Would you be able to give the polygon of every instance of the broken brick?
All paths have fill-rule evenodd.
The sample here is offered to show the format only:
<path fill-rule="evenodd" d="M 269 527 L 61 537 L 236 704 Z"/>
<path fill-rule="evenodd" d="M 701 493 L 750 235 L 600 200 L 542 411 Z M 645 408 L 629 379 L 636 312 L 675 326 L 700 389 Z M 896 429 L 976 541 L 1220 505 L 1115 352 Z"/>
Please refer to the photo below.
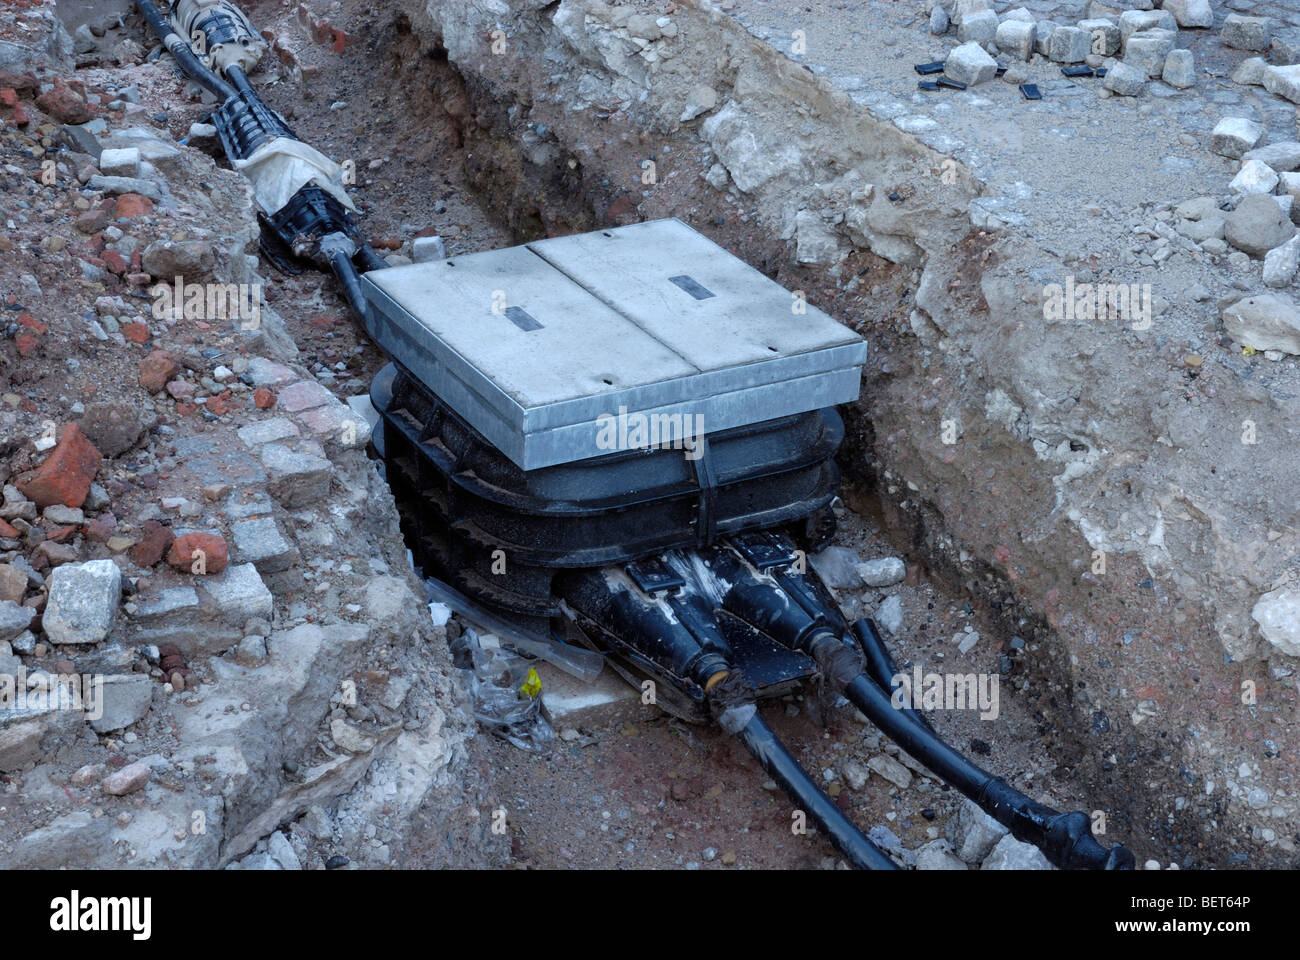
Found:
<path fill-rule="evenodd" d="M 151 520 L 143 525 L 143 537 L 130 551 L 130 559 L 139 567 L 147 569 L 158 563 L 173 544 L 175 537 L 170 529 L 157 521 Z"/>
<path fill-rule="evenodd" d="M 140 194 L 121 194 L 117 199 L 115 210 L 115 218 L 129 218 L 151 214 L 154 208 L 152 200 Z"/>
<path fill-rule="evenodd" d="M 180 364 L 174 355 L 164 350 L 154 350 L 139 363 L 139 382 L 144 389 L 152 394 L 160 393 L 169 381 L 180 372 Z"/>
<path fill-rule="evenodd" d="M 228 563 L 228 547 L 223 537 L 213 534 L 197 532 L 183 535 L 173 542 L 167 556 L 167 563 L 177 570 L 198 574 L 215 574 L 225 569 Z"/>
<path fill-rule="evenodd" d="M 148 328 L 145 324 L 139 323 L 126 323 L 121 325 L 121 331 L 124 337 L 128 340 L 135 343 L 140 344 L 146 343 L 149 339 L 149 333 Z"/>
<path fill-rule="evenodd" d="M 92 482 L 103 459 L 100 453 L 85 436 L 77 424 L 71 422 L 65 429 L 54 450 L 29 481 L 20 486 L 24 495 L 42 507 L 58 504 L 79 508 L 84 504 Z"/>
<path fill-rule="evenodd" d="M 36 99 L 36 104 L 43 112 L 62 123 L 69 124 L 81 124 L 89 122 L 93 117 L 93 112 L 84 98 L 68 85 L 60 80 L 56 79 L 54 87 Z"/>

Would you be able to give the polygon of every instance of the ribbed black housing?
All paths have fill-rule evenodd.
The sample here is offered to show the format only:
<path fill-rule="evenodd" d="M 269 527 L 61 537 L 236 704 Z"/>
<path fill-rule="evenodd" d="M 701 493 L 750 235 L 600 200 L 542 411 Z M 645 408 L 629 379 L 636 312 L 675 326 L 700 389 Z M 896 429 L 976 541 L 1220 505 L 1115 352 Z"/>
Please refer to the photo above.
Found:
<path fill-rule="evenodd" d="M 677 548 L 709 546 L 723 536 L 761 529 L 796 527 L 801 535 L 837 494 L 839 475 L 832 458 L 843 437 L 842 420 L 831 408 L 708 434 L 707 463 L 692 463 L 678 450 L 635 450 L 524 472 L 403 369 L 392 363 L 373 379 L 370 397 L 383 422 L 374 444 L 387 464 L 389 482 L 400 502 L 418 506 L 404 511 L 409 538 L 424 569 L 496 611 L 540 619 L 558 614 L 550 585 L 555 571 L 623 562 Z"/>
<path fill-rule="evenodd" d="M 299 139 L 280 115 L 266 105 L 251 91 L 241 91 L 237 96 L 229 99 L 211 114 L 211 118 L 228 159 L 232 162 L 245 159 L 265 143 L 281 137 Z"/>

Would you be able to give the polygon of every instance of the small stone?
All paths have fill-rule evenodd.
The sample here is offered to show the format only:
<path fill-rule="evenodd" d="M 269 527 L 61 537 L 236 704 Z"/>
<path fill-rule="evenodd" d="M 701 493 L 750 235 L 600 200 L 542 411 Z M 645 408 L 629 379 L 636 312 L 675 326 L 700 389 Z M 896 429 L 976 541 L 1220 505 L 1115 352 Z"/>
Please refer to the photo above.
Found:
<path fill-rule="evenodd" d="M 1284 288 L 1290 285 L 1300 268 L 1300 233 L 1292 239 L 1268 252 L 1265 256 L 1262 278 L 1264 285 L 1275 288 Z"/>
<path fill-rule="evenodd" d="M 902 628 L 903 614 L 900 597 L 896 595 L 887 598 L 878 606 L 876 613 L 876 619 L 881 628 L 892 636 L 898 636 Z"/>
<path fill-rule="evenodd" d="M 1256 193 L 1244 197 L 1226 217 L 1225 238 L 1229 244 L 1253 258 L 1262 259 L 1268 251 L 1288 241 L 1296 232 L 1296 227 L 1283 212 L 1275 200 L 1268 195 Z"/>
<path fill-rule="evenodd" d="M 1053 870 L 1052 865 L 1038 848 L 1030 844 L 1022 842 L 1007 834 L 1001 838 L 983 862 L 980 869 L 987 870 Z"/>
<path fill-rule="evenodd" d="M 324 500 L 329 492 L 333 468 L 330 461 L 310 454 L 298 453 L 280 444 L 268 443 L 261 448 L 261 460 L 269 478 L 267 486 L 270 493 L 283 506 L 292 509 Z"/>
<path fill-rule="evenodd" d="M 1241 159 L 1246 152 L 1255 148 L 1266 133 L 1262 125 L 1246 118 L 1236 117 L 1223 117 L 1215 127 L 1211 135 L 1211 151 L 1216 154 L 1234 159 Z"/>
<path fill-rule="evenodd" d="M 149 712 L 156 683 L 145 674 L 109 675 L 103 678 L 103 685 L 100 692 L 101 700 L 96 711 L 88 711 L 86 718 L 94 730 L 99 733 L 121 730 L 141 720 Z"/>
<path fill-rule="evenodd" d="M 1230 12 L 1225 19 L 1220 32 L 1220 41 L 1226 46 L 1249 51 L 1264 51 L 1268 49 L 1270 38 L 1270 26 L 1268 17 L 1252 17 Z"/>
<path fill-rule="evenodd" d="M 968 799 L 963 799 L 956 815 L 948 821 L 946 835 L 956 855 L 964 862 L 969 864 L 981 862 L 987 857 L 1001 839 L 1009 834 L 1008 829 L 999 823 Z"/>
<path fill-rule="evenodd" d="M 1238 301 L 1224 308 L 1222 316 L 1226 332 L 1235 342 L 1260 350 L 1279 350 L 1292 355 L 1300 356 L 1300 304 L 1284 294 L 1258 294 Z"/>
<path fill-rule="evenodd" d="M 200 532 L 193 532 L 182 535 L 173 541 L 167 555 L 168 564 L 181 572 L 199 575 L 207 575 L 219 573 L 226 568 L 229 560 L 228 547 L 224 538 L 216 534 Z"/>
<path fill-rule="evenodd" d="M 936 4 L 931 8 L 929 24 L 930 33 L 937 36 L 946 33 L 950 26 L 950 19 L 948 13 L 941 4 Z"/>
<path fill-rule="evenodd" d="M 1162 8 L 1173 16 L 1178 26 L 1184 28 L 1209 28 L 1213 26 L 1213 13 L 1209 0 L 1163 0 Z"/>
<path fill-rule="evenodd" d="M 1144 89 L 1147 77 L 1144 72 L 1122 61 L 1117 61 L 1108 70 L 1106 76 L 1101 80 L 1103 88 L 1121 96 L 1138 96 Z"/>
<path fill-rule="evenodd" d="M 1194 86 L 1196 79 L 1194 58 L 1191 50 L 1181 49 L 1173 49 L 1166 57 L 1162 73 L 1162 78 L 1164 82 L 1178 89 L 1184 89 Z"/>
<path fill-rule="evenodd" d="M 865 562 L 857 565 L 857 571 L 866 585 L 872 587 L 881 587 L 893 585 L 902 582 L 905 576 L 906 568 L 903 560 L 895 557 L 889 557 Z"/>
<path fill-rule="evenodd" d="M 36 614 L 35 609 L 4 599 L 0 604 L 0 642 L 7 642 L 23 635 L 27 630 Z"/>
<path fill-rule="evenodd" d="M 412 243 L 412 259 L 414 263 L 424 263 L 445 260 L 447 255 L 443 239 L 439 236 L 417 237 Z"/>
<path fill-rule="evenodd" d="M 1265 640 L 1283 654 L 1290 657 L 1300 657 L 1300 590 L 1293 587 L 1284 587 L 1266 593 L 1259 597 L 1252 610 L 1252 618 L 1256 621 Z"/>
<path fill-rule="evenodd" d="M 1279 182 L 1279 176 L 1272 168 L 1258 160 L 1252 159 L 1244 161 L 1241 169 L 1229 184 L 1230 191 L 1239 195 L 1258 194 L 1272 194 Z"/>
<path fill-rule="evenodd" d="M 1082 63 L 1091 51 L 1092 38 L 1088 31 L 1075 27 L 1057 27 L 1052 33 L 1048 46 L 1048 58 L 1055 62 L 1068 64 Z"/>
<path fill-rule="evenodd" d="M 1016 19 L 1007 19 L 997 26 L 995 41 L 999 50 L 1026 62 L 1032 58 L 1036 36 L 1036 27 L 1034 23 Z"/>
<path fill-rule="evenodd" d="M 936 839 L 922 846 L 916 853 L 916 870 L 964 870 L 968 869 L 965 863 L 953 853 L 951 844 L 942 839 Z"/>
<path fill-rule="evenodd" d="M 1268 64 L 1262 57 L 1253 57 L 1245 60 L 1236 68 L 1231 76 L 1233 82 L 1244 85 L 1263 85 L 1265 74 Z"/>
<path fill-rule="evenodd" d="M 116 149 L 103 149 L 98 166 L 104 175 L 135 178 L 140 176 L 141 168 L 141 154 L 138 148 L 131 147 Z"/>
<path fill-rule="evenodd" d="M 71 423 L 66 426 L 54 450 L 29 481 L 21 486 L 22 492 L 31 500 L 41 507 L 57 504 L 78 507 L 83 505 L 103 458 L 100 453 L 85 436 L 77 424 Z"/>
<path fill-rule="evenodd" d="M 1166 10 L 1126 10 L 1120 14 L 1119 21 L 1122 49 L 1126 51 L 1129 38 L 1135 34 L 1153 30 L 1164 30 L 1176 34 L 1178 25 L 1172 14 Z"/>
<path fill-rule="evenodd" d="M 983 10 L 963 17 L 957 29 L 957 35 L 959 43 L 974 42 L 981 44 L 994 40 L 999 27 L 997 15 L 991 10 Z"/>
<path fill-rule="evenodd" d="M 143 762 L 137 762 L 116 771 L 104 778 L 101 785 L 104 793 L 113 796 L 123 796 L 136 792 L 145 786 L 150 780 L 152 771 L 149 765 Z"/>
<path fill-rule="evenodd" d="M 902 789 L 906 789 L 910 785 L 912 778 L 912 773 L 907 767 L 891 757 L 883 755 L 878 755 L 867 761 L 867 767 L 873 772 Z"/>
<path fill-rule="evenodd" d="M 994 78 L 997 71 L 997 62 L 977 42 L 969 42 L 959 46 L 949 53 L 944 66 L 944 74 L 953 80 L 970 85 L 985 82 Z"/>
<path fill-rule="evenodd" d="M 1161 77 L 1167 57 L 1173 50 L 1173 39 L 1168 35 L 1154 31 L 1135 35 L 1129 38 L 1125 45 L 1123 62 L 1144 73 L 1148 78 L 1155 79 Z"/>
<path fill-rule="evenodd" d="M 1268 92 L 1284 98 L 1293 103 L 1300 104 L 1300 64 L 1283 66 L 1269 65 L 1264 72 L 1263 85 Z"/>
<path fill-rule="evenodd" d="M 281 533 L 273 517 L 263 517 L 232 524 L 231 532 L 238 557 L 241 561 L 253 563 L 261 573 L 277 573 L 288 569 L 298 560 L 298 554 Z"/>
<path fill-rule="evenodd" d="M 104 559 L 63 565 L 54 570 L 49 579 L 49 598 L 43 615 L 42 626 L 48 639 L 55 644 L 83 644 L 98 643 L 109 636 L 116 621 L 121 593 L 121 572 L 112 560 Z"/>
<path fill-rule="evenodd" d="M 1119 27 L 1108 19 L 1089 19 L 1078 22 L 1078 27 L 1088 33 L 1090 38 L 1090 53 L 1104 57 L 1112 57 L 1119 53 L 1121 45 L 1121 33 Z"/>

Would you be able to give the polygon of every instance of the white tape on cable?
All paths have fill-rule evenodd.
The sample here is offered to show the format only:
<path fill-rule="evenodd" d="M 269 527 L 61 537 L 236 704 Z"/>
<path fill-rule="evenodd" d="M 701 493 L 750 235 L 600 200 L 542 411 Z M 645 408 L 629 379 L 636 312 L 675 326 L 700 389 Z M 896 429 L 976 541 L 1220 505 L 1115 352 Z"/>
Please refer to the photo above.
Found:
<path fill-rule="evenodd" d="M 234 161 L 234 167 L 248 177 L 254 186 L 257 205 L 268 217 L 282 209 L 302 187 L 313 182 L 337 198 L 348 209 L 356 213 L 356 208 L 342 185 L 343 167 L 309 145 L 297 140 L 281 137 L 264 144 L 246 158 Z"/>

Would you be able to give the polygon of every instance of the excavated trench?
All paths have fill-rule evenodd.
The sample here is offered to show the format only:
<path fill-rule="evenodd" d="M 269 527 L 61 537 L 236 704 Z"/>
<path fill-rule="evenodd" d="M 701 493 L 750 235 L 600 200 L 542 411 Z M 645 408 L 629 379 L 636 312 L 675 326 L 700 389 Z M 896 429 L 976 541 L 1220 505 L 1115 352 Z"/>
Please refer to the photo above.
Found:
<path fill-rule="evenodd" d="M 400 86 L 420 119 L 421 135 L 446 137 L 462 154 L 464 176 L 476 203 L 519 243 L 662 215 L 678 215 L 785 287 L 807 291 L 808 300 L 871 339 L 874 328 L 904 318 L 914 297 L 915 271 L 866 251 L 854 252 L 838 277 L 791 260 L 789 240 L 776 235 L 758 217 L 738 219 L 723 194 L 685 182 L 670 196 L 636 190 L 635 174 L 644 160 L 692 153 L 690 138 L 651 137 L 630 120 L 596 112 L 591 129 L 571 120 L 565 133 L 537 121 L 537 105 L 480 73 L 459 71 L 442 44 L 417 37 L 407 16 L 390 18 L 367 44 L 383 54 L 384 82 Z M 839 455 L 850 529 L 856 516 L 880 530 L 909 563 L 909 583 L 930 579 L 947 595 L 976 606 L 996 636 L 1027 638 L 1035 656 L 1020 656 L 1023 646 L 1006 647 L 1017 683 L 1027 683 L 1026 699 L 1037 733 L 1068 793 L 1107 813 L 1113 833 L 1132 845 L 1141 857 L 1169 858 L 1169 832 L 1146 820 L 1129 783 L 1113 774 L 1112 748 L 1098 742 L 1086 723 L 1078 723 L 1069 679 L 1068 649 L 1044 617 L 1009 592 L 992 567 L 957 557 L 937 506 L 889 482 L 876 450 L 890 428 L 873 420 L 872 377 L 867 377 L 862 400 L 844 411 L 847 437 Z M 872 362 L 878 374 L 889 375 L 892 360 L 877 353 Z M 967 252 L 973 264 L 988 242 L 975 237 Z M 1142 755 L 1132 737 L 1124 746 L 1135 761 Z M 1142 760 L 1158 770 L 1162 756 L 1147 756 Z M 900 650 L 907 655 L 906 626 Z"/>
<path fill-rule="evenodd" d="M 635 68 L 599 40 L 613 9 L 598 3 L 518 4 L 486 12 L 475 5 L 405 2 L 400 9 L 357 8 L 348 25 L 365 51 L 365 78 L 348 94 L 392 127 L 392 153 L 419 168 L 422 157 L 454 150 L 461 184 L 384 183 L 388 191 L 432 189 L 445 200 L 460 185 L 500 232 L 499 238 L 476 237 L 480 249 L 666 216 L 678 217 L 866 337 L 871 347 L 860 402 L 843 411 L 848 429 L 839 458 L 844 478 L 841 543 L 872 530 L 908 559 L 908 585 L 931 584 L 936 596 L 973 610 L 989 643 L 980 651 L 1014 682 L 1023 725 L 1010 724 L 1009 743 L 1030 734 L 1047 757 L 1053 791 L 1106 816 L 1109 834 L 1146 858 L 1188 867 L 1230 867 L 1258 831 L 1210 781 L 1232 763 L 1232 744 L 1259 739 L 1258 717 L 1223 720 L 1209 749 L 1199 747 L 1175 715 L 1150 717 L 1133 702 L 1165 704 L 1165 692 L 1205 682 L 1221 706 L 1236 683 L 1205 623 L 1165 596 L 1151 600 L 1151 578 L 1136 557 L 1112 556 L 1112 575 L 1140 587 L 1112 594 L 1087 575 L 1088 545 L 1082 540 L 1066 549 L 1015 518 L 1053 513 L 1052 486 L 1030 448 L 993 423 L 953 416 L 971 358 L 918 348 L 933 341 L 933 317 L 954 327 L 987 321 L 1006 303 L 989 304 L 982 278 L 1016 253 L 993 234 L 971 227 L 966 208 L 981 186 L 966 171 L 889 125 L 858 115 L 852 104 L 706 6 L 682 3 L 676 12 L 698 40 L 669 77 L 655 81 L 669 93 L 647 99 Z M 1151 659 L 1176 662 L 1191 678 L 1136 687 L 1128 635 L 1116 650 L 1096 648 L 1135 604 L 1143 609 L 1154 638 L 1167 628 L 1175 648 Z M 896 650 L 902 662 L 936 652 L 944 623 L 905 621 Z M 824 231 L 805 215 L 811 207 L 851 248 L 831 264 L 818 254 Z M 363 221 L 373 233 L 397 233 L 400 212 L 379 201 Z M 1252 866 L 1286 863 L 1285 848 L 1252 852 Z M 332 94 L 312 90 L 299 115 L 323 111 Z M 281 110 L 288 95 L 282 85 L 267 96 Z M 739 114 L 717 89 L 751 105 Z M 955 422 L 960 446 L 940 437 Z M 1128 668 L 1119 678 L 1107 674 L 1114 660 Z"/>

